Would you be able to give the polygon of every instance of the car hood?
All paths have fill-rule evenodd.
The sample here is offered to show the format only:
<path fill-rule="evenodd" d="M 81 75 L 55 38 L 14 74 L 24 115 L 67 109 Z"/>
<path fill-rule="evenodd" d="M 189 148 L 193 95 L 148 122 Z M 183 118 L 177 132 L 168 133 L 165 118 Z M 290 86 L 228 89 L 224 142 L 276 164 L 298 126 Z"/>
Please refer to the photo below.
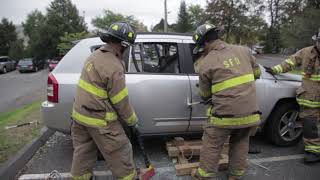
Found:
<path fill-rule="evenodd" d="M 270 74 L 266 72 L 264 67 L 260 66 L 261 70 L 262 70 L 262 74 L 261 75 L 263 79 L 266 79 L 275 80 L 276 77 L 278 79 L 276 80 L 287 81 L 294 81 L 301 82 L 302 80 L 302 76 L 297 74 L 289 73 L 285 73 L 273 76 Z"/>
<path fill-rule="evenodd" d="M 283 73 L 285 74 L 274 75 L 276 76 L 271 76 L 271 75 L 264 78 L 264 79 L 268 79 L 275 80 L 276 77 L 277 80 L 284 81 L 294 81 L 301 82 L 302 80 L 302 76 L 300 75 L 289 73 Z"/>
<path fill-rule="evenodd" d="M 293 81 L 302 81 L 302 76 L 300 75 L 290 73 L 286 73 L 284 74 L 278 75 L 276 76 L 278 80 Z"/>

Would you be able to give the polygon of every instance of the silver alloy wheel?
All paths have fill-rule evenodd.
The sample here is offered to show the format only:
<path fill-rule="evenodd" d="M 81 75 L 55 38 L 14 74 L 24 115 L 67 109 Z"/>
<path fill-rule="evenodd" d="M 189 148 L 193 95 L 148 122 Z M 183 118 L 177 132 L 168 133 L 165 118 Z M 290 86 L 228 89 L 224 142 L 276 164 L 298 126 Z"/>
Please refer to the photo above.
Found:
<path fill-rule="evenodd" d="M 3 73 L 7 73 L 7 70 L 5 66 L 3 69 Z"/>
<path fill-rule="evenodd" d="M 288 141 L 292 141 L 299 137 L 302 133 L 302 122 L 298 119 L 299 112 L 294 110 L 291 110 L 286 113 L 281 117 L 279 125 L 279 133 L 283 140 Z"/>

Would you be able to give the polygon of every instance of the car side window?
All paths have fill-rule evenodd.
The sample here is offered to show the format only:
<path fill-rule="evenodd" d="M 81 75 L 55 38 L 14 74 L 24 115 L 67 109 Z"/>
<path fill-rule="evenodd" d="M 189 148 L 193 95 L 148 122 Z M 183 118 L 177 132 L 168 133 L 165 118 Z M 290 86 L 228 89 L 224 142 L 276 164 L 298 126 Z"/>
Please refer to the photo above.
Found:
<path fill-rule="evenodd" d="M 179 67 L 179 60 L 177 44 L 173 43 L 138 43 L 133 46 L 131 54 L 132 58 L 128 68 L 130 72 L 153 73 L 170 73 L 177 74 L 180 72 Z"/>

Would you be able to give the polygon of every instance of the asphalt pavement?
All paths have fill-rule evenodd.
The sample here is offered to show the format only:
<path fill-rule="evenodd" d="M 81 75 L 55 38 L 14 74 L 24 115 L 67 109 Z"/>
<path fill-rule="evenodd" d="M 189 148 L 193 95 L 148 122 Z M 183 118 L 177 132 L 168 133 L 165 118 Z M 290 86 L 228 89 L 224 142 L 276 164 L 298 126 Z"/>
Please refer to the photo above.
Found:
<path fill-rule="evenodd" d="M 254 155 L 249 155 L 249 167 L 246 175 L 244 179 L 247 180 L 304 180 L 318 180 L 320 176 L 320 163 L 311 165 L 305 165 L 302 160 L 303 146 L 301 141 L 296 146 L 286 147 L 278 147 L 271 144 L 265 139 L 263 135 L 259 135 L 252 140 L 254 144 L 262 149 L 262 153 Z M 72 146 L 72 142 L 70 136 L 59 133 L 55 133 L 49 140 L 38 152 L 30 162 L 26 166 L 22 174 L 27 179 L 26 177 L 42 177 L 55 170 L 67 176 L 66 177 L 70 176 L 70 171 L 72 160 L 72 155 L 73 151 Z M 154 167 L 156 167 L 157 173 L 153 180 L 172 179 L 191 179 L 191 177 L 185 176 L 179 177 L 175 175 L 174 165 L 171 159 L 167 155 L 165 144 L 166 140 L 162 138 L 152 138 L 145 140 L 146 151 L 149 156 Z M 108 166 L 104 161 L 98 160 L 94 169 L 95 172 L 106 173 L 110 178 L 111 173 L 108 171 Z M 134 155 L 137 167 L 143 167 L 143 159 L 139 151 L 136 146 L 134 149 Z M 220 176 L 224 177 L 227 172 L 222 172 Z"/>
<path fill-rule="evenodd" d="M 46 87 L 48 70 L 46 69 L 37 72 L 21 73 L 17 71 L 12 71 L 5 74 L 0 74 L 0 113 L 9 111 L 31 103 L 35 101 L 45 99 L 46 93 Z"/>

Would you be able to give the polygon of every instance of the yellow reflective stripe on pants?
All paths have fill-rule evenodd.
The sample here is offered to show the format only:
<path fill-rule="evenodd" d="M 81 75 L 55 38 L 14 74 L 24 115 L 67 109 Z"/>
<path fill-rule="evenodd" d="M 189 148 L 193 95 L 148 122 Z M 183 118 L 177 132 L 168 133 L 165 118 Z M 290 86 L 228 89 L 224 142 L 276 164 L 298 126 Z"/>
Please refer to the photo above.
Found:
<path fill-rule="evenodd" d="M 283 69 L 281 65 L 277 65 L 276 67 L 275 65 L 273 69 L 277 72 L 275 73 L 279 74 L 283 72 Z"/>
<path fill-rule="evenodd" d="M 217 175 L 214 173 L 207 173 L 206 171 L 199 167 L 197 170 L 199 175 L 202 177 L 214 177 Z"/>
<path fill-rule="evenodd" d="M 244 175 L 245 171 L 246 170 L 230 170 L 229 173 L 231 176 L 240 177 Z"/>
<path fill-rule="evenodd" d="M 237 86 L 247 83 L 255 81 L 254 80 L 254 75 L 252 74 L 247 74 L 245 75 L 244 75 L 229 79 L 219 83 L 212 85 L 211 89 L 212 93 L 216 93 L 223 90 Z"/>
<path fill-rule="evenodd" d="M 110 98 L 111 102 L 114 104 L 116 104 L 120 102 L 126 97 L 128 96 L 128 90 L 126 86 L 125 88 L 124 88 L 118 93 L 114 96 Z"/>
<path fill-rule="evenodd" d="M 289 64 L 292 69 L 296 68 L 295 67 L 295 63 L 290 59 L 286 59 L 285 62 Z"/>
<path fill-rule="evenodd" d="M 83 115 L 79 113 L 74 110 L 73 109 L 72 116 L 73 118 L 78 121 L 89 125 L 96 126 L 106 126 L 108 122 L 111 122 L 117 119 L 113 114 L 116 114 L 113 112 L 108 114 L 107 112 L 105 119 L 102 119 L 90 117 Z M 110 119 L 107 119 L 108 118 Z"/>
<path fill-rule="evenodd" d="M 128 123 L 129 125 L 133 125 L 137 123 L 137 117 L 134 111 L 132 114 L 128 119 Z"/>
<path fill-rule="evenodd" d="M 316 146 L 312 145 L 314 146 L 305 146 L 305 151 L 315 153 L 320 153 L 320 146 Z"/>
<path fill-rule="evenodd" d="M 304 99 L 299 98 L 295 99 L 297 100 L 298 104 L 304 106 L 312 108 L 320 108 L 320 102 L 312 101 Z"/>
<path fill-rule="evenodd" d="M 91 176 L 92 178 L 92 173 L 86 173 L 86 174 L 79 176 L 72 176 L 72 180 L 90 180 Z"/>
<path fill-rule="evenodd" d="M 96 86 L 89 83 L 82 79 L 80 79 L 78 85 L 81 88 L 89 93 L 102 98 L 106 98 L 108 97 L 108 93 L 104 89 L 97 87 Z"/>
<path fill-rule="evenodd" d="M 212 116 L 209 121 L 211 124 L 219 126 L 230 126 L 245 125 L 255 123 L 259 121 L 260 121 L 260 115 L 258 114 L 253 114 L 255 115 L 250 115 L 245 117 L 233 118 L 221 118 Z"/>
<path fill-rule="evenodd" d="M 120 180 L 134 180 L 136 176 L 136 172 L 135 169 L 132 173 L 124 177 L 119 179 Z"/>
<path fill-rule="evenodd" d="M 316 74 L 312 74 L 310 78 L 306 78 L 313 81 L 320 81 L 320 75 Z M 306 76 L 306 73 L 304 72 L 300 73 L 304 76 Z"/>

